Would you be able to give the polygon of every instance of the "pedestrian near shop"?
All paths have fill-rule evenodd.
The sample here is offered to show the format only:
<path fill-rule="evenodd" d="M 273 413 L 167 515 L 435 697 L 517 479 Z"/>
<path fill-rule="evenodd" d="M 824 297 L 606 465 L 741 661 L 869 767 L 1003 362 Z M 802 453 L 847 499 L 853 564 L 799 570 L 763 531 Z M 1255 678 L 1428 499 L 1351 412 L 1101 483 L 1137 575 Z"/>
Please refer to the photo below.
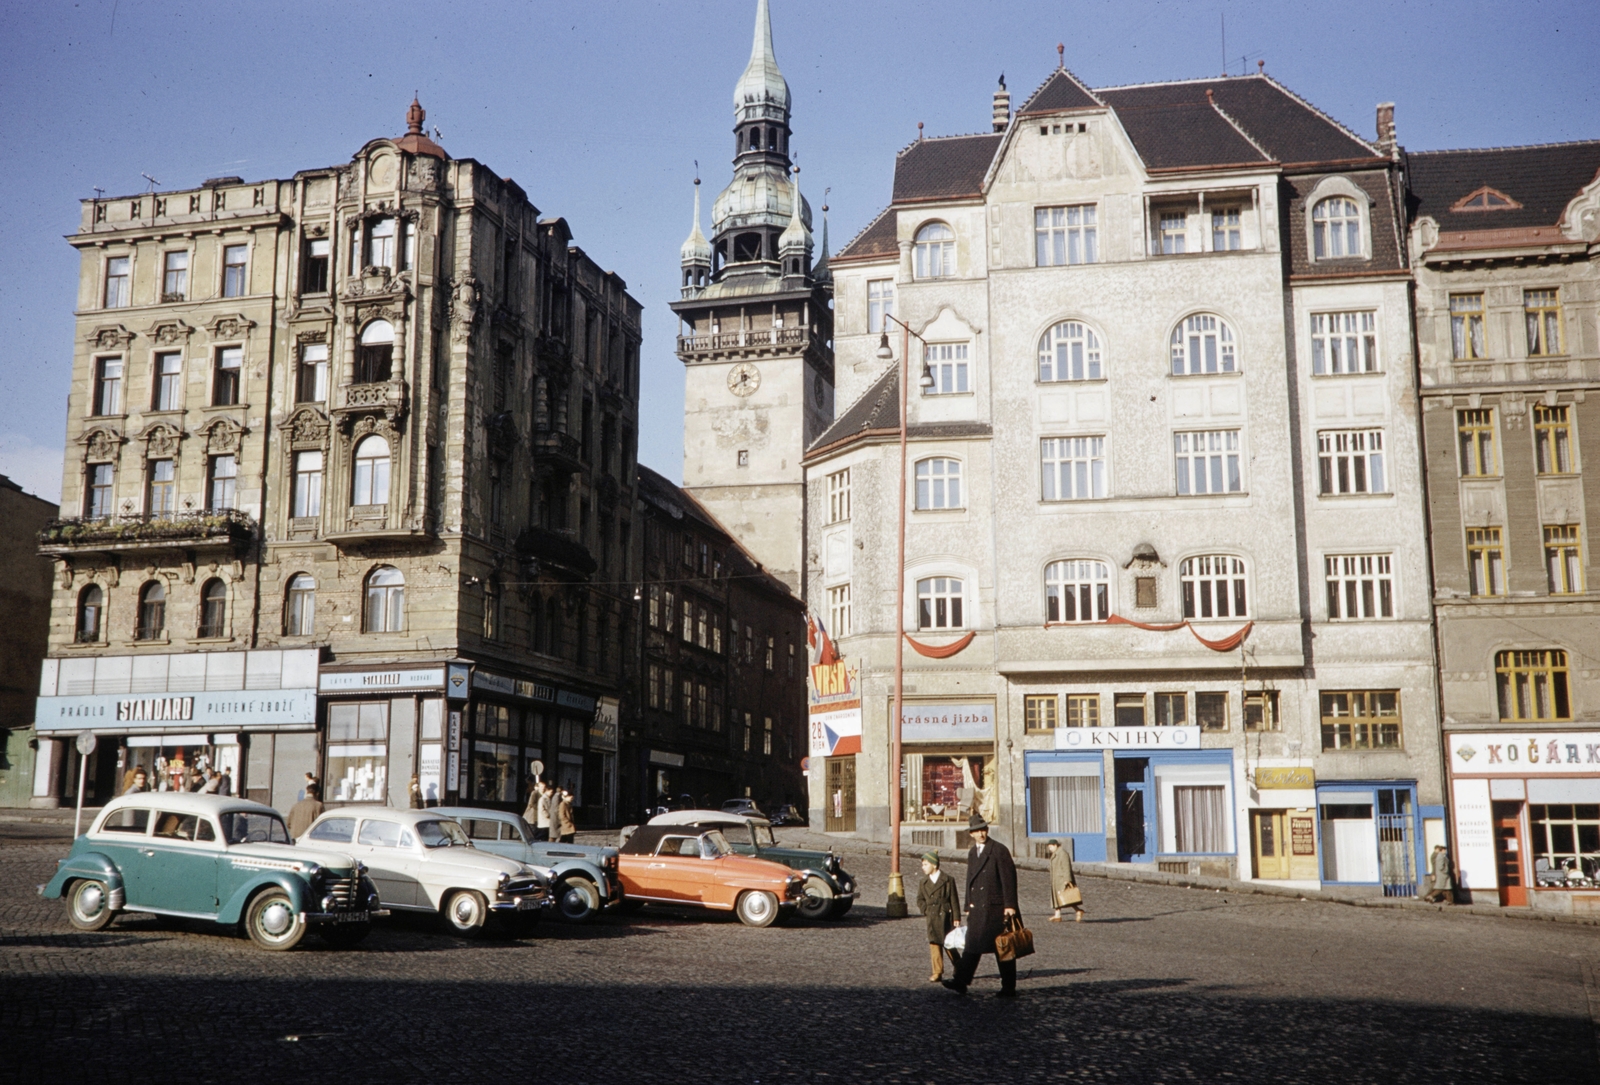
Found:
<path fill-rule="evenodd" d="M 558 797 L 555 809 L 553 832 L 561 843 L 572 843 L 575 839 L 576 829 L 572 811 L 573 797 L 572 792 L 559 787 L 556 791 Z"/>
<path fill-rule="evenodd" d="M 288 813 L 287 828 L 291 839 L 298 840 L 325 810 L 320 798 L 320 788 L 315 782 L 308 782 L 305 787 L 305 797 L 293 805 Z"/>
<path fill-rule="evenodd" d="M 409 805 L 411 809 L 422 809 L 424 804 L 419 774 L 412 775 L 408 784 L 408 793 Z"/>
<path fill-rule="evenodd" d="M 131 781 L 124 789 L 124 794 L 129 794 L 149 792 L 151 789 L 149 785 L 147 772 L 143 767 L 133 769 Z"/>
<path fill-rule="evenodd" d="M 921 856 L 921 863 L 925 878 L 918 890 L 917 906 L 926 919 L 931 971 L 929 982 L 938 983 L 943 979 L 944 940 L 949 931 L 958 925 L 960 914 L 959 896 L 953 877 L 942 872 L 938 854 L 930 851 Z M 952 953 L 952 964 L 957 963 Z"/>
<path fill-rule="evenodd" d="M 219 794 L 223 781 L 222 775 L 209 767 L 205 772 L 204 782 L 200 789 L 202 793 L 211 794 Z"/>
<path fill-rule="evenodd" d="M 964 996 L 983 955 L 996 953 L 995 939 L 1004 931 L 1007 920 L 1018 914 L 1016 869 L 1010 852 L 1006 845 L 989 839 L 989 825 L 980 814 L 974 813 L 969 822 L 969 833 L 973 842 L 968 858 L 965 948 L 956 966 L 952 980 L 940 981 L 948 988 Z M 1002 985 L 998 997 L 1007 998 L 1016 997 L 1016 960 L 1002 960 L 996 955 Z"/>
<path fill-rule="evenodd" d="M 1430 859 L 1431 879 L 1430 891 L 1424 899 L 1430 903 L 1453 902 L 1455 886 L 1455 882 L 1448 849 L 1442 844 L 1435 846 Z"/>
<path fill-rule="evenodd" d="M 536 780 L 534 793 L 530 800 L 530 808 L 533 812 L 532 817 L 527 819 L 532 821 L 534 828 L 534 840 L 544 842 L 551 840 L 551 792 L 545 781 L 541 778 Z"/>
<path fill-rule="evenodd" d="M 1059 840 L 1053 839 L 1047 842 L 1046 848 L 1050 863 L 1051 888 L 1053 913 L 1050 922 L 1062 922 L 1062 908 L 1071 907 L 1074 911 L 1074 921 L 1082 922 L 1084 912 L 1081 892 L 1076 882 L 1073 861 L 1073 843 L 1070 839 L 1064 847 Z"/>

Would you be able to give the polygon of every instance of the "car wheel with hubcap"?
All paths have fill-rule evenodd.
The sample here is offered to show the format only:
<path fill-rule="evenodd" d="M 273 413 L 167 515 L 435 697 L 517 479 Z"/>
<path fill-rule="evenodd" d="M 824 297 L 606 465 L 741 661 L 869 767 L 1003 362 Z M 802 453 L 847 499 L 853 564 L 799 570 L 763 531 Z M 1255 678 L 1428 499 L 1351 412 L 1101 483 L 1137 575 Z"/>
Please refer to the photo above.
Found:
<path fill-rule="evenodd" d="M 331 923 L 321 926 L 318 931 L 319 936 L 329 945 L 338 948 L 346 948 L 354 946 L 366 938 L 371 931 L 372 925 L 370 921 L 355 923 Z"/>
<path fill-rule="evenodd" d="M 771 892 L 751 890 L 743 893 L 738 899 L 735 911 L 740 921 L 746 925 L 754 927 L 766 927 L 772 925 L 779 916 L 778 898 Z"/>
<path fill-rule="evenodd" d="M 306 924 L 302 915 L 295 910 L 292 898 L 283 889 L 268 889 L 252 899 L 246 910 L 245 926 L 248 936 L 259 948 L 277 951 L 292 949 L 302 940 L 306 932 Z"/>
<path fill-rule="evenodd" d="M 573 876 L 556 881 L 554 892 L 558 912 L 566 922 L 576 924 L 588 923 L 600 913 L 601 897 L 597 886 L 587 878 L 580 876 Z"/>
<path fill-rule="evenodd" d="M 488 908 L 484 897 L 475 891 L 459 890 L 450 895 L 446 901 L 443 911 L 445 918 L 454 932 L 467 937 L 475 937 L 483 931 L 488 915 Z"/>
<path fill-rule="evenodd" d="M 82 880 L 73 884 L 67 898 L 69 919 L 76 929 L 87 931 L 98 931 L 109 925 L 117 915 L 110 906 L 110 893 L 105 883 L 97 880 Z"/>
<path fill-rule="evenodd" d="M 798 903 L 798 915 L 809 920 L 825 920 L 833 917 L 835 898 L 832 888 L 824 879 L 816 875 L 811 875 L 806 878 L 803 888 L 804 894 Z"/>

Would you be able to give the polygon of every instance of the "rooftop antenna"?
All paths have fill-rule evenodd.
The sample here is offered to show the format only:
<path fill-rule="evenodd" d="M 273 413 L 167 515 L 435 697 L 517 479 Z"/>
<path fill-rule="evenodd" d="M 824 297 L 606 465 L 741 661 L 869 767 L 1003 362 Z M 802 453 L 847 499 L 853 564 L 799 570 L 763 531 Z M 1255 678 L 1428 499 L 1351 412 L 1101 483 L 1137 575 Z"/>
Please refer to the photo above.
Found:
<path fill-rule="evenodd" d="M 140 176 L 144 178 L 149 183 L 150 187 L 147 191 L 152 191 L 161 184 L 160 182 L 147 173 L 141 171 Z"/>
<path fill-rule="evenodd" d="M 694 160 L 695 172 L 695 183 L 698 185 L 700 182 L 700 178 L 698 166 L 698 160 Z"/>
<path fill-rule="evenodd" d="M 1222 77 L 1227 77 L 1228 71 L 1225 24 L 1225 13 L 1219 11 L 1219 17 L 1221 29 L 1221 41 L 1223 61 Z"/>
<path fill-rule="evenodd" d="M 99 186 L 93 186 L 93 190 L 96 194 L 96 198 L 97 200 L 103 197 L 105 189 Z"/>

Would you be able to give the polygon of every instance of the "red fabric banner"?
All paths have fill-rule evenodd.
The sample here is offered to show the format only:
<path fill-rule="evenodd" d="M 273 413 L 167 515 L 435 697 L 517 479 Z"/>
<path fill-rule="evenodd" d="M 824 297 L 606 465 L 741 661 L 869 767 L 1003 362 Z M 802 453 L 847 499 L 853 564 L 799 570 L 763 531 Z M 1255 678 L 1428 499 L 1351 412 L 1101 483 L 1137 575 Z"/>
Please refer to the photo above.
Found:
<path fill-rule="evenodd" d="M 906 640 L 914 650 L 922 656 L 938 659 L 948 658 L 960 652 L 971 643 L 975 636 L 975 632 L 969 632 L 959 640 L 948 645 L 938 646 L 925 645 L 912 638 L 907 634 L 903 634 Z"/>
<path fill-rule="evenodd" d="M 1248 622 L 1233 634 L 1224 638 L 1213 640 L 1201 636 L 1189 621 L 1167 624 L 1142 623 L 1113 614 L 1107 618 L 1107 624 L 1124 624 L 1150 631 L 1174 631 L 1186 627 L 1201 644 L 1211 650 L 1219 652 L 1229 652 L 1239 647 L 1248 636 L 1253 626 L 1253 621 Z"/>

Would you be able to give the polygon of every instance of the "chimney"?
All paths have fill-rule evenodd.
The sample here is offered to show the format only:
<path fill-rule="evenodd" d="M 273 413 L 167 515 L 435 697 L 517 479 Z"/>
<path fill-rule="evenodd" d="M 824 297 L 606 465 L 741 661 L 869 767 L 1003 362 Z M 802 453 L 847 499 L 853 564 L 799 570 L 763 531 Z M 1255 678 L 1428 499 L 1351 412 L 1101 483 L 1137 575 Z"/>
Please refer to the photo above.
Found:
<path fill-rule="evenodd" d="M 993 132 L 1002 132 L 1006 130 L 1009 124 L 1010 110 L 1010 96 L 1002 73 L 999 79 L 999 86 L 993 97 Z"/>
<path fill-rule="evenodd" d="M 1384 154 L 1393 157 L 1397 150 L 1394 116 L 1394 102 L 1379 103 L 1376 109 L 1377 146 Z"/>

